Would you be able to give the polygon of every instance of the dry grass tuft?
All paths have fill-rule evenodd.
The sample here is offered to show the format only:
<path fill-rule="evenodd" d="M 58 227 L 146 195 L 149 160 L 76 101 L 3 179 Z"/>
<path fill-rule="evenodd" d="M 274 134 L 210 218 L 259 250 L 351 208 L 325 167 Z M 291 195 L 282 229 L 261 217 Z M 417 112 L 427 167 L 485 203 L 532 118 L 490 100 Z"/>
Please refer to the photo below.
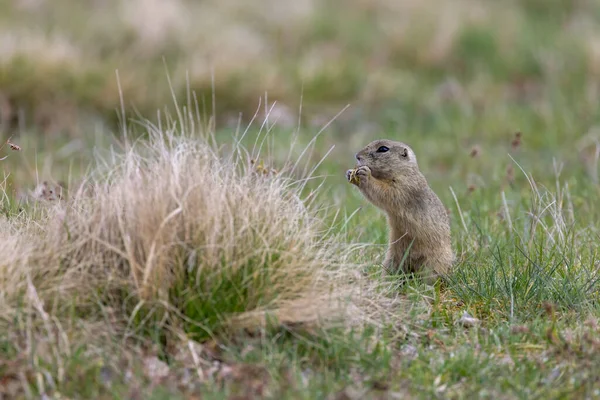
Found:
<path fill-rule="evenodd" d="M 281 308 L 293 309 L 293 302 L 319 298 L 326 289 L 325 271 L 340 264 L 337 248 L 324 237 L 320 221 L 303 203 L 291 182 L 282 177 L 259 177 L 238 160 L 222 160 L 207 143 L 188 138 L 164 137 L 159 135 L 131 150 L 105 175 L 94 180 L 93 198 L 80 192 L 69 206 L 58 233 L 59 241 L 66 244 L 61 257 L 63 265 L 82 270 L 83 285 L 91 285 L 86 291 L 108 283 L 110 293 L 124 291 L 144 302 L 169 304 L 175 314 L 180 313 L 200 324 L 226 321 L 230 316 L 257 311 L 276 311 Z M 320 305 L 313 310 L 327 311 Z M 189 304 L 198 302 L 189 310 Z"/>

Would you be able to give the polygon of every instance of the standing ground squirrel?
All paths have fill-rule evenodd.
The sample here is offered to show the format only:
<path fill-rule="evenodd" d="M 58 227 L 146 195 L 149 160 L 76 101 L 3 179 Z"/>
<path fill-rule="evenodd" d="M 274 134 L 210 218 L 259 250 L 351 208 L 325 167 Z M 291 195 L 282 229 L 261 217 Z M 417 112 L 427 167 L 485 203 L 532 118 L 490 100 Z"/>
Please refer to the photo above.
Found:
<path fill-rule="evenodd" d="M 370 143 L 356 154 L 357 168 L 345 172 L 349 182 L 357 186 L 365 197 L 373 204 L 387 213 L 389 228 L 389 246 L 384 264 L 387 270 L 394 270 L 402 265 L 403 272 L 419 274 L 428 282 L 433 282 L 439 277 L 449 272 L 454 258 L 451 245 L 449 216 L 441 201 L 429 186 L 425 178 L 419 169 L 415 155 L 412 149 L 404 143 L 387 140 L 377 140 Z"/>

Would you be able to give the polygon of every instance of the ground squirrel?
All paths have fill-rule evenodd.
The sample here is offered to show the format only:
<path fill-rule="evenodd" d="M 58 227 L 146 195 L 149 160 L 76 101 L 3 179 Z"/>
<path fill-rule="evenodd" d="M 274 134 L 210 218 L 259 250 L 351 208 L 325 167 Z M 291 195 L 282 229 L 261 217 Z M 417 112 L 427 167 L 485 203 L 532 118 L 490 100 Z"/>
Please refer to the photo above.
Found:
<path fill-rule="evenodd" d="M 56 182 L 43 181 L 37 185 L 33 191 L 29 190 L 21 190 L 18 194 L 18 200 L 23 203 L 36 202 L 52 202 L 62 200 L 64 199 L 65 190 L 65 186 L 63 182 L 54 183 Z"/>
<path fill-rule="evenodd" d="M 442 202 L 429 186 L 418 166 L 416 157 L 412 149 L 404 143 L 387 140 L 377 140 L 370 143 L 356 154 L 357 168 L 345 172 L 349 182 L 357 186 L 365 197 L 373 204 L 387 213 L 389 228 L 389 246 L 384 264 L 387 270 L 394 270 L 401 266 L 404 272 L 421 275 L 427 282 L 433 282 L 440 276 L 449 272 L 454 258 L 451 245 L 449 216 Z"/>

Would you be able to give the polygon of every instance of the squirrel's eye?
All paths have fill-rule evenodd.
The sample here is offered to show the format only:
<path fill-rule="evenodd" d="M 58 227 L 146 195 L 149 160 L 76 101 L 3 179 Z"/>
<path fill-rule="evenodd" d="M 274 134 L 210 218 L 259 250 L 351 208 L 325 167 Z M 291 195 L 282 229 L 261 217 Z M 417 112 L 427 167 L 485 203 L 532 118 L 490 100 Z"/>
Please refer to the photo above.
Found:
<path fill-rule="evenodd" d="M 381 153 L 389 151 L 389 148 L 385 146 L 382 146 L 377 149 L 377 152 Z"/>

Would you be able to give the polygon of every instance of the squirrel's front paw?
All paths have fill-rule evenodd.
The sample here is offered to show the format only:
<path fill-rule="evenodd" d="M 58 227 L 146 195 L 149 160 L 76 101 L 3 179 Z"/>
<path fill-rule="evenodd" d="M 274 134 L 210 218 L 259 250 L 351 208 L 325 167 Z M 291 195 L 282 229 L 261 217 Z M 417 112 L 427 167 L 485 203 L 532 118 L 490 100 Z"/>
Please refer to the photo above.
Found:
<path fill-rule="evenodd" d="M 357 168 L 346 171 L 346 177 L 349 182 L 354 185 L 359 186 L 361 182 L 365 182 L 371 175 L 371 171 L 369 167 L 365 166 L 362 166 Z"/>
<path fill-rule="evenodd" d="M 369 167 L 367 166 L 361 166 L 356 170 L 355 174 L 359 181 L 363 181 L 371 177 L 371 171 Z"/>

